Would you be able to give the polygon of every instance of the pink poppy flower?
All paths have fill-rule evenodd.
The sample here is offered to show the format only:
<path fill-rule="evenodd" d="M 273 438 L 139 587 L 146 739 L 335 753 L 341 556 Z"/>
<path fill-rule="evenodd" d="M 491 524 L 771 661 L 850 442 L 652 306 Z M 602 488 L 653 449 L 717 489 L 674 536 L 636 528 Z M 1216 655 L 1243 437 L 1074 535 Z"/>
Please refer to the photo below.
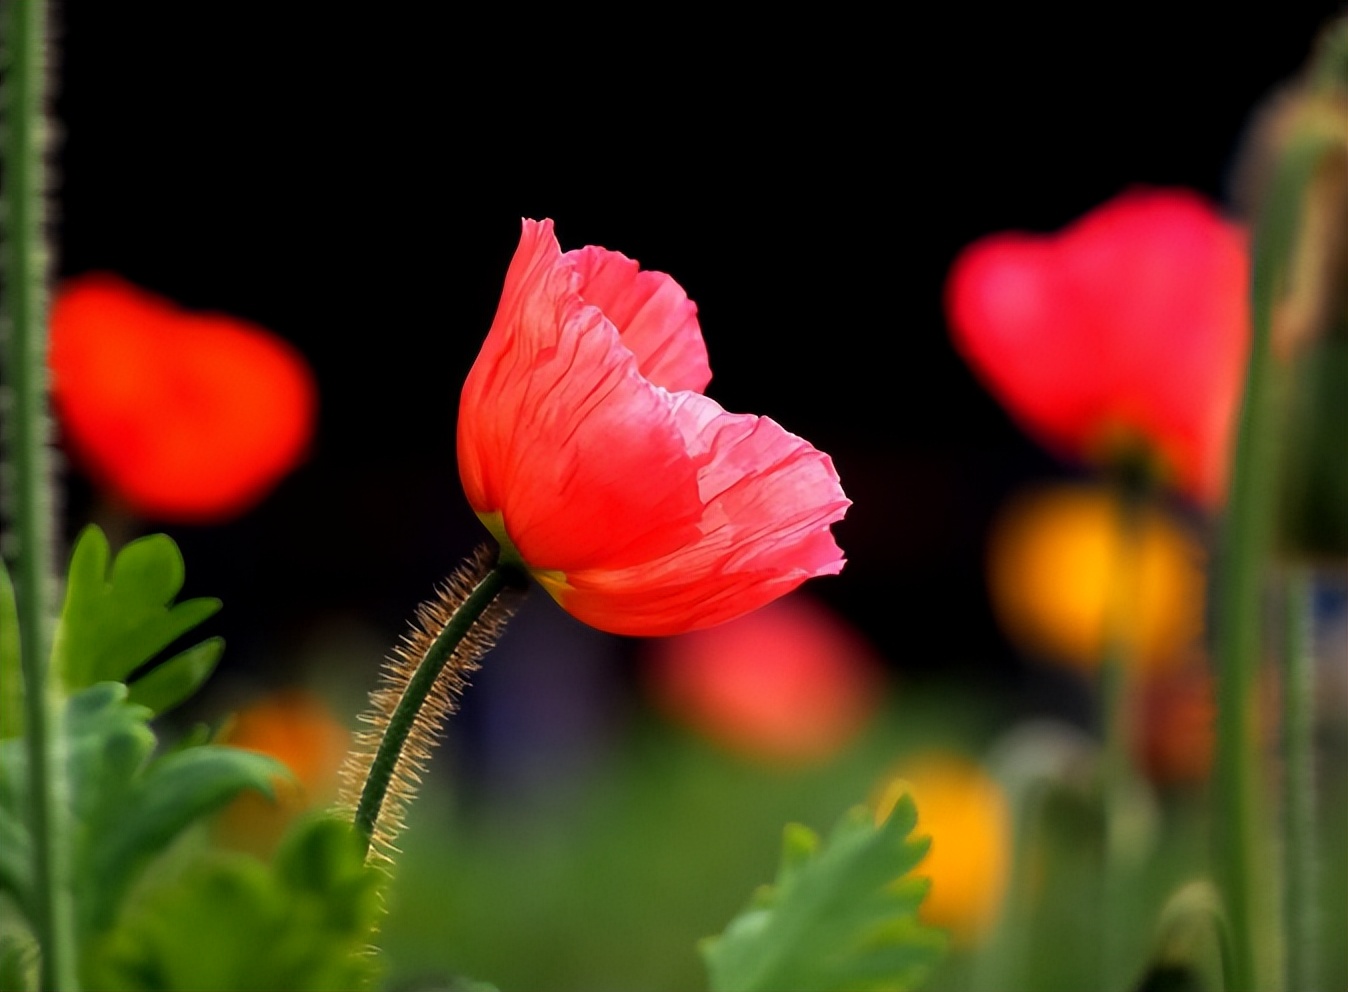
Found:
<path fill-rule="evenodd" d="M 1053 236 L 1001 232 L 968 246 L 953 263 L 946 289 L 947 312 L 957 346 L 988 386 L 1028 430 L 1051 447 L 1070 455 L 1108 458 L 1139 442 L 1175 483 L 1206 503 L 1216 502 L 1224 488 L 1229 445 L 1241 389 L 1249 339 L 1247 234 L 1220 216 L 1206 201 L 1190 191 L 1135 189 L 1117 197 Z"/>
<path fill-rule="evenodd" d="M 232 517 L 256 504 L 304 454 L 312 434 L 316 409 L 316 385 L 305 359 L 286 342 L 258 326 L 225 314 L 191 313 L 112 274 L 94 273 L 69 281 L 55 297 L 51 318 L 50 364 L 54 405 L 73 456 L 106 491 L 139 514 L 164 520 L 204 522 Z"/>
<path fill-rule="evenodd" d="M 605 631 L 630 635 L 664 635 L 710 626 L 748 612 L 790 591 L 810 577 L 840 572 L 844 559 L 828 528 L 849 506 L 829 457 L 765 417 L 730 414 L 701 393 L 711 377 L 694 305 L 669 275 L 640 271 L 635 261 L 597 246 L 561 253 L 549 221 L 525 221 L 492 327 L 462 391 L 458 429 L 458 468 L 470 504 L 501 544 L 507 559 L 515 558 L 575 617 Z"/>

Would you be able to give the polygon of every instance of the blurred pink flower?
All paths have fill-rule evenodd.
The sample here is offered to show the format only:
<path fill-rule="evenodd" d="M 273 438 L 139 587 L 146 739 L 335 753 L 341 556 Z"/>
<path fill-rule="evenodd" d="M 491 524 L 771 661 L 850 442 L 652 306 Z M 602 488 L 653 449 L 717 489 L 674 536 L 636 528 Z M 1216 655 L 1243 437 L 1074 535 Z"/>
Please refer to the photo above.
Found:
<path fill-rule="evenodd" d="M 884 694 L 883 666 L 871 646 L 843 620 L 807 597 L 796 595 L 714 629 L 690 633 L 652 643 L 646 656 L 645 683 L 656 704 L 674 719 L 727 748 L 760 759 L 791 764 L 821 761 L 833 756 L 862 729 Z"/>
<path fill-rule="evenodd" d="M 1107 458 L 1141 443 L 1149 458 L 1179 486 L 1208 504 L 1219 501 L 1225 483 L 1229 445 L 1241 389 L 1249 339 L 1247 235 L 1194 192 L 1136 189 L 1122 194 L 1053 236 L 1000 232 L 969 245 L 953 262 L 946 289 L 946 307 L 956 345 L 992 391 L 1030 431 L 1053 448 L 1078 457 Z"/>

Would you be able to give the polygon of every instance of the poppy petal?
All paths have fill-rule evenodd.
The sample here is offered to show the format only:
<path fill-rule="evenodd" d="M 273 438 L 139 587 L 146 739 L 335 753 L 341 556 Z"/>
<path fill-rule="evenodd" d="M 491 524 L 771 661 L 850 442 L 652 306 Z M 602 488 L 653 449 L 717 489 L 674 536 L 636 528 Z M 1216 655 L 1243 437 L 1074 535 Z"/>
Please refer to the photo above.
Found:
<path fill-rule="evenodd" d="M 640 372 L 648 381 L 672 391 L 704 391 L 712 376 L 697 316 L 696 306 L 673 279 L 664 273 L 640 270 L 638 263 L 620 253 L 593 246 L 565 253 L 564 258 L 572 261 L 581 280 L 578 290 L 586 302 L 598 307 L 619 331 L 623 343 L 635 354 Z"/>
<path fill-rule="evenodd" d="M 714 401 L 696 394 L 678 394 L 677 414 L 691 452 L 699 460 L 698 485 L 704 505 L 698 537 L 672 553 L 633 568 L 608 568 L 567 572 L 565 589 L 557 591 L 561 602 L 572 614 L 596 627 L 620 634 L 660 635 L 710 626 L 751 611 L 794 589 L 808 578 L 840 572 L 845 560 L 829 529 L 849 506 L 829 457 L 767 418 L 726 413 Z"/>
<path fill-rule="evenodd" d="M 695 535 L 701 509 L 694 466 L 670 410 L 669 394 L 641 377 L 634 354 L 622 344 L 612 322 L 578 296 L 571 267 L 565 263 L 548 224 L 528 225 L 507 279 L 507 290 L 484 348 L 465 385 L 460 407 L 459 458 L 462 479 L 471 504 L 478 513 L 501 513 L 510 538 L 532 568 L 567 571 L 592 567 L 634 564 L 666 553 Z"/>

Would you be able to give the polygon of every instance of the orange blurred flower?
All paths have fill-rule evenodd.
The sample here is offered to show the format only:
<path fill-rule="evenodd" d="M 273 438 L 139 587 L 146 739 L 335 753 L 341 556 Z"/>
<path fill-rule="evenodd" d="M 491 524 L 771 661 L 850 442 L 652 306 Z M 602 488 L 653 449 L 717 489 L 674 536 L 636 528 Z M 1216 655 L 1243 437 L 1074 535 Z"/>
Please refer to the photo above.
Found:
<path fill-rule="evenodd" d="M 842 619 L 810 599 L 796 594 L 717 627 L 652 642 L 646 656 L 645 683 L 656 704 L 674 719 L 727 748 L 761 760 L 791 764 L 823 761 L 837 753 L 862 729 L 882 697 L 884 686 L 883 666 L 869 644 Z"/>
<path fill-rule="evenodd" d="M 1142 513 L 1136 577 L 1121 575 L 1125 561 L 1119 497 L 1104 487 L 1067 485 L 1026 493 L 1013 500 L 997 522 L 990 537 L 989 580 L 992 603 L 1003 628 L 1024 650 L 1092 672 L 1100 663 L 1115 583 L 1132 582 L 1136 613 L 1121 632 L 1144 674 L 1181 665 L 1201 634 L 1204 596 L 1203 551 L 1199 544 L 1158 508 L 1148 507 Z"/>
<path fill-rule="evenodd" d="M 202 522 L 231 517 L 253 506 L 301 458 L 310 440 L 316 412 L 316 387 L 306 362 L 287 342 L 252 324 L 228 315 L 189 312 L 112 274 L 94 273 L 67 282 L 55 297 L 51 318 L 50 362 L 54 404 L 70 451 L 97 482 L 139 514 L 165 520 Z"/>
<path fill-rule="evenodd" d="M 1247 236 L 1196 194 L 1185 190 L 1136 189 L 1123 193 L 1053 236 L 1000 232 L 968 246 L 953 263 L 946 288 L 946 309 L 957 347 L 990 388 L 1027 429 L 1053 448 L 1077 457 L 1127 457 L 1140 441 L 1149 460 L 1191 494 L 1213 504 L 1222 494 L 1249 339 Z"/>
<path fill-rule="evenodd" d="M 1010 806 L 999 784 L 974 761 L 952 752 L 929 752 L 912 757 L 897 767 L 874 803 L 877 822 L 885 820 L 905 792 L 913 797 L 918 815 L 915 835 L 931 837 L 931 848 L 914 873 L 931 879 L 931 889 L 922 905 L 920 915 L 925 922 L 948 929 L 956 941 L 970 944 L 986 933 L 996 921 L 1008 879 L 1011 839 Z"/>
<path fill-rule="evenodd" d="M 765 417 L 730 414 L 702 393 L 711 375 L 694 305 L 669 275 L 641 270 L 634 260 L 596 246 L 562 253 L 550 221 L 525 221 L 492 327 L 462 390 L 458 431 L 459 472 L 470 504 L 501 545 L 504 557 L 525 567 L 570 614 L 600 629 L 627 635 L 670 635 L 725 622 L 768 603 L 812 577 L 840 572 L 844 559 L 829 530 L 849 506 L 829 457 Z"/>
<path fill-rule="evenodd" d="M 274 781 L 275 803 L 254 792 L 244 792 L 223 811 L 218 822 L 218 833 L 233 845 L 265 852 L 273 847 L 291 821 L 302 812 L 328 806 L 336 800 L 339 785 L 338 772 L 351 746 L 351 733 L 339 722 L 321 699 L 304 690 L 288 689 L 257 700 L 235 714 L 221 743 L 272 756 L 288 766 L 294 777 L 279 777 Z"/>

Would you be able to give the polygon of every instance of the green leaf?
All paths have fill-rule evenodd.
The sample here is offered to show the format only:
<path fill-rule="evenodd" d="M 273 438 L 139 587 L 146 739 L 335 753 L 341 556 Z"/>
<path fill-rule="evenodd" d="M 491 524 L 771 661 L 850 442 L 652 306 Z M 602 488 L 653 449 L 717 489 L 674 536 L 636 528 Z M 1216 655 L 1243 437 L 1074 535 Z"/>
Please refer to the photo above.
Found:
<path fill-rule="evenodd" d="M 1163 908 L 1160 917 L 1156 950 L 1138 987 L 1149 990 L 1170 989 L 1193 989 L 1199 992 L 1214 992 L 1228 987 L 1232 966 L 1232 953 L 1229 924 L 1220 896 L 1210 881 L 1201 879 L 1187 882 L 1174 892 Z"/>
<path fill-rule="evenodd" d="M 184 561 L 175 543 L 165 534 L 150 535 L 128 543 L 116 556 L 109 569 L 110 547 L 101 530 L 90 524 L 76 541 L 68 576 L 66 597 L 57 631 L 53 658 L 67 691 L 73 692 L 102 681 L 123 681 L 180 636 L 220 610 L 219 599 L 199 598 L 173 604 L 184 580 Z M 202 666 L 204 656 L 195 656 L 174 675 L 164 677 L 169 687 L 150 685 L 145 694 L 170 700 L 169 706 L 181 700 L 177 695 Z"/>
<path fill-rule="evenodd" d="M 127 702 L 128 687 L 118 682 L 102 682 L 82 690 L 68 700 L 60 724 L 67 761 L 72 828 L 72 864 L 80 933 L 83 941 L 112 925 L 125 895 L 149 863 L 188 826 L 225 804 L 246 787 L 270 793 L 273 777 L 287 773 L 283 764 L 263 755 L 217 744 L 176 750 L 151 761 L 157 740 L 148 725 L 150 709 Z M 36 894 L 31 891 L 31 842 L 27 825 L 27 756 L 21 740 L 0 740 L 0 890 L 12 894 L 17 905 L 30 919 Z"/>
<path fill-rule="evenodd" d="M 86 896 L 89 924 L 94 931 L 110 925 L 120 901 L 131 883 L 155 856 L 190 824 L 224 806 L 241 791 L 250 787 L 271 796 L 273 778 L 289 774 L 285 766 L 267 755 L 219 745 L 205 745 L 168 754 L 152 763 L 130 786 L 120 816 L 103 831 L 98 843 L 86 852 L 85 864 L 90 877 L 100 880 L 97 888 Z"/>
<path fill-rule="evenodd" d="M 919 923 L 916 913 L 928 887 L 926 881 L 905 877 L 923 858 L 929 842 L 908 837 L 916 823 L 916 810 L 910 797 L 904 796 L 886 822 L 877 826 L 870 811 L 858 806 L 847 813 L 824 844 L 807 828 L 793 824 L 786 827 L 782 861 L 775 884 L 760 889 L 720 936 L 703 941 L 700 949 L 709 971 L 712 992 L 762 992 L 911 989 L 923 980 L 945 951 L 945 934 Z"/>
<path fill-rule="evenodd" d="M 9 900 L 0 897 L 0 992 L 19 992 L 38 988 L 38 946 L 35 936 Z"/>
<path fill-rule="evenodd" d="M 365 865 L 362 850 L 352 828 L 343 821 L 324 817 L 301 822 L 287 837 L 270 869 L 250 856 L 219 852 L 188 869 L 182 876 L 145 894 L 119 927 L 96 948 L 87 963 L 90 986 L 129 989 L 356 989 L 371 985 L 378 965 L 368 950 L 380 912 L 380 872 Z"/>
<path fill-rule="evenodd" d="M 0 559 L 0 739 L 4 739 L 21 736 L 23 731 L 23 677 L 20 658 L 19 624 L 13 586 L 4 563 Z"/>
<path fill-rule="evenodd" d="M 157 714 L 168 711 L 195 693 L 213 671 L 224 649 L 223 638 L 213 637 L 179 653 L 130 684 L 130 701 L 147 707 Z"/>
<path fill-rule="evenodd" d="M 32 894 L 32 864 L 33 856 L 31 838 L 24 816 L 26 805 L 26 756 L 21 739 L 0 740 L 0 896 L 8 894 L 29 919 L 35 907 L 30 902 Z"/>

